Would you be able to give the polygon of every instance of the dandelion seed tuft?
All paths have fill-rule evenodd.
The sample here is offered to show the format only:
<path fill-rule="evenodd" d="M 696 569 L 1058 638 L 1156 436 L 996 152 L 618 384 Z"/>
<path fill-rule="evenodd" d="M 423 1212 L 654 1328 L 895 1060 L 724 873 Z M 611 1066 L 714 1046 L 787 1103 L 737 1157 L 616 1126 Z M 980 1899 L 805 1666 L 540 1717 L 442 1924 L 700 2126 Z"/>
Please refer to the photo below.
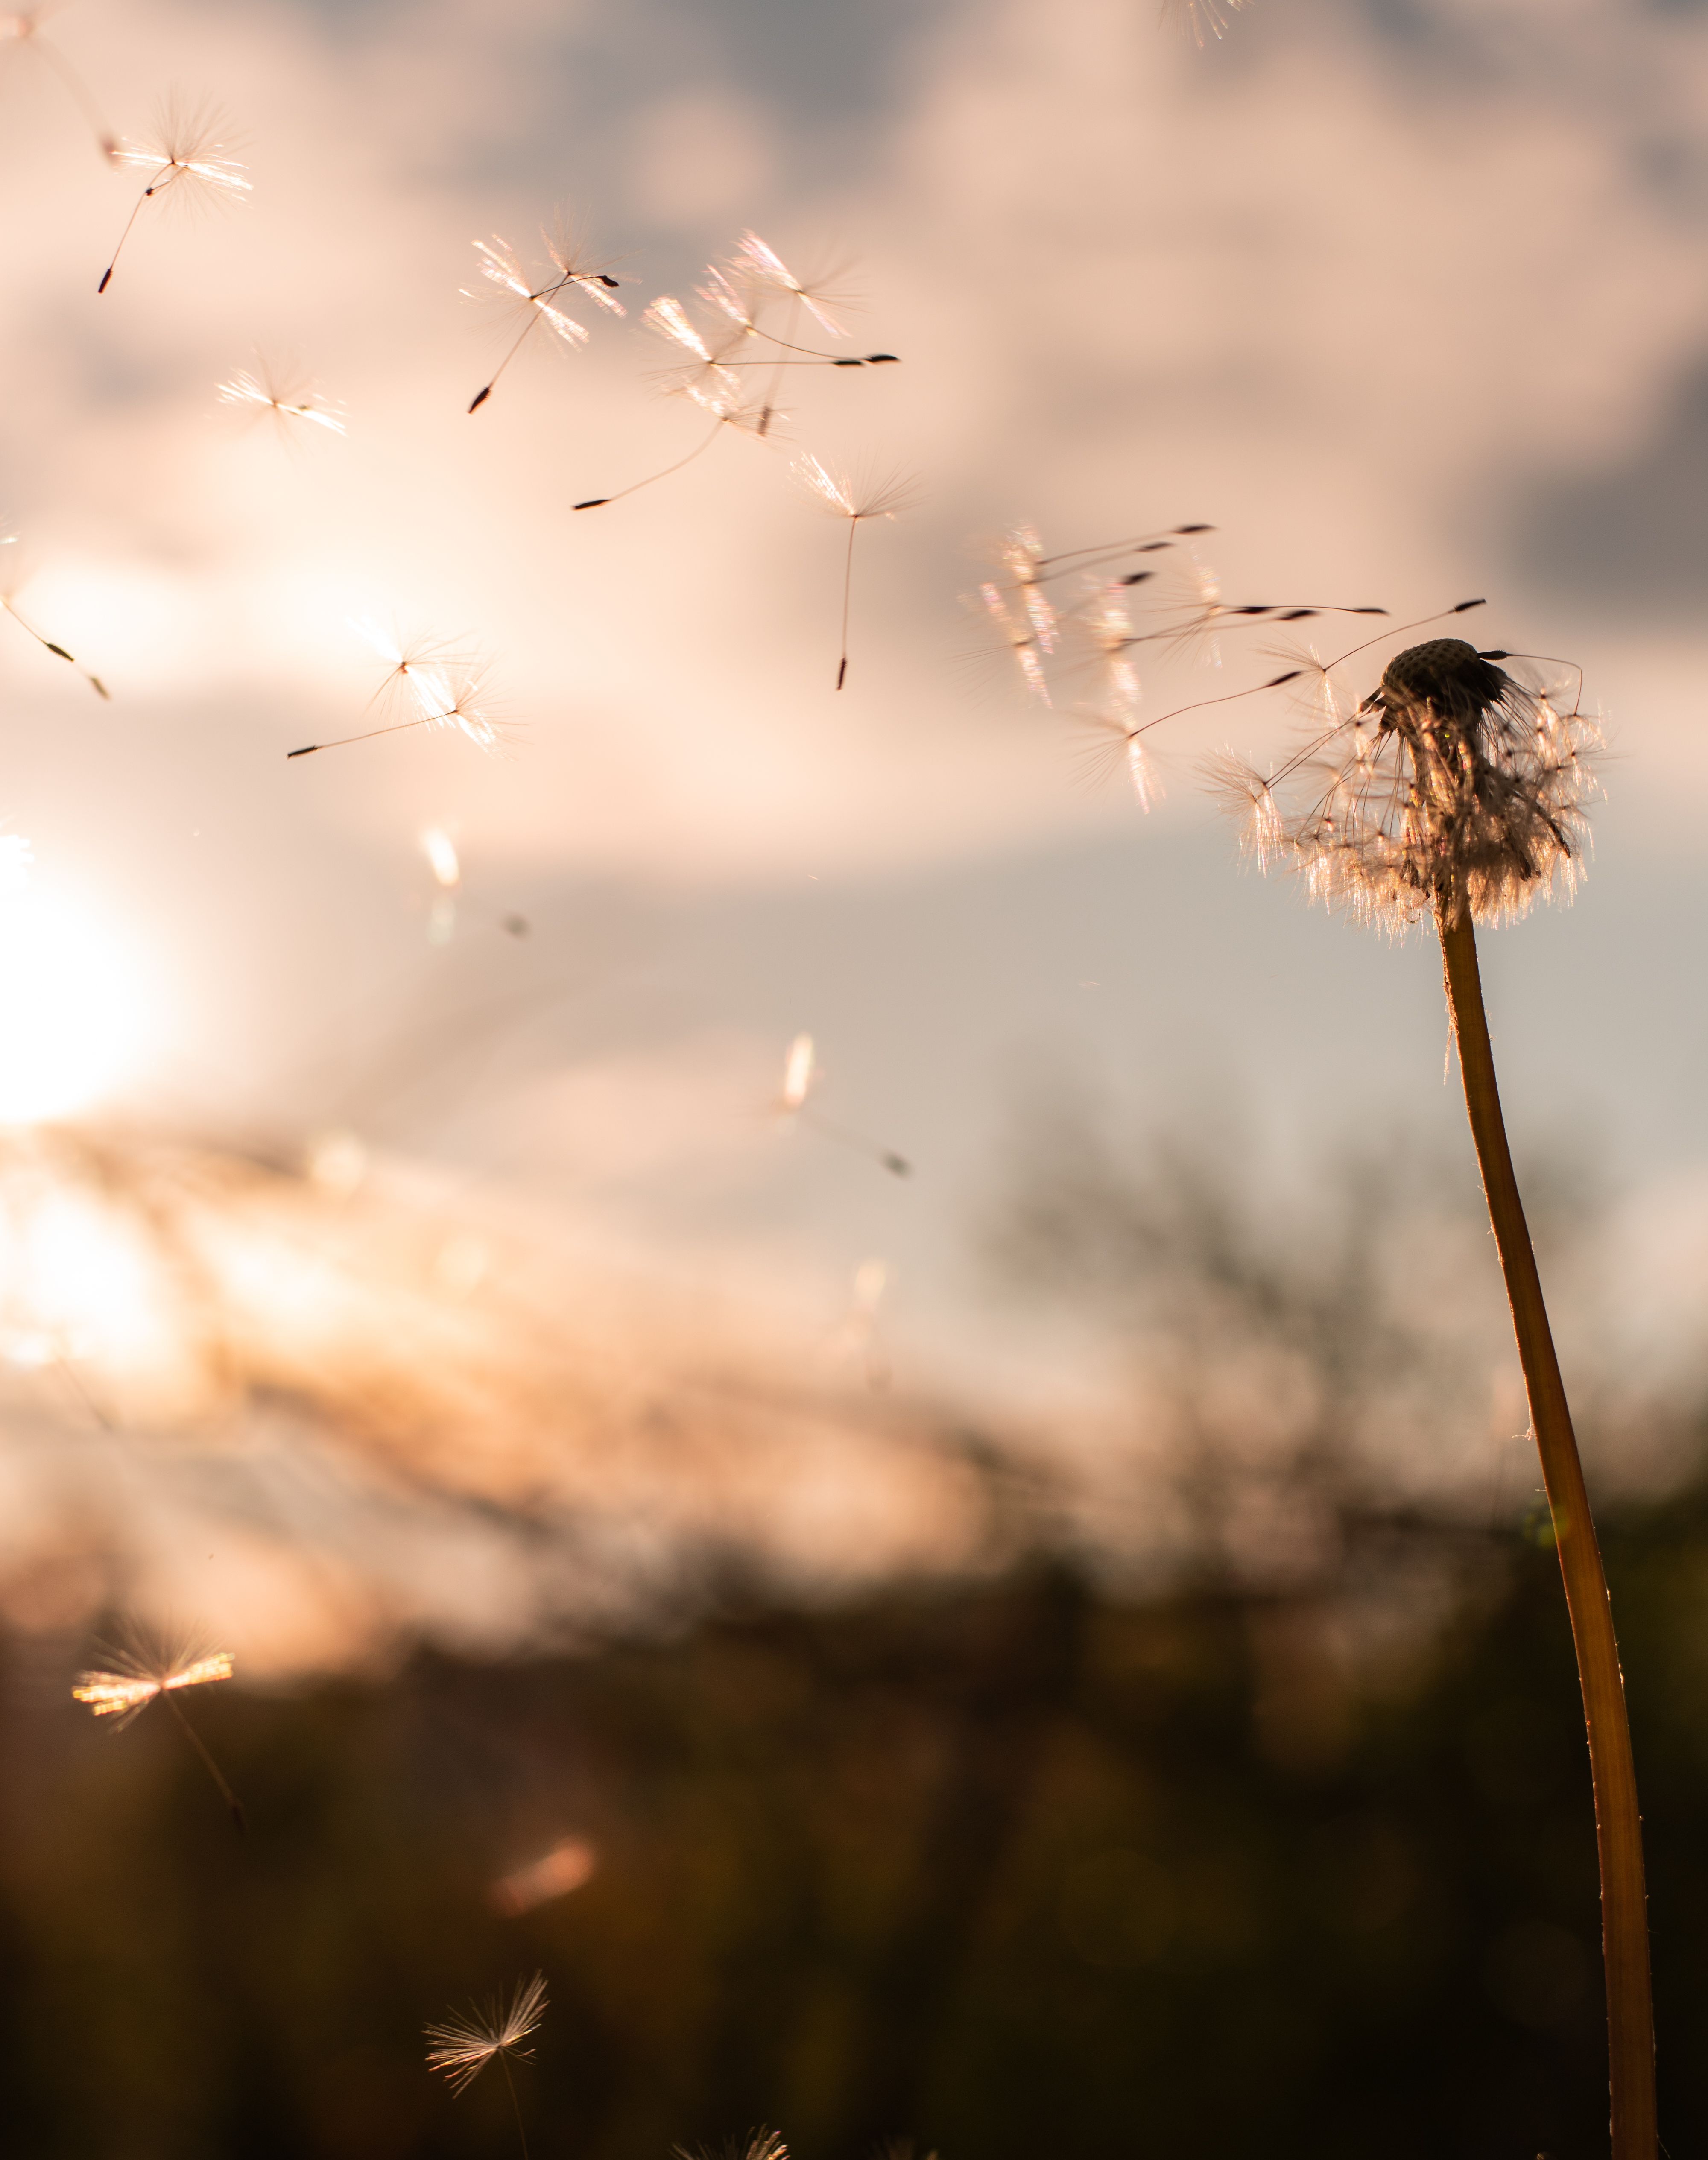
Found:
<path fill-rule="evenodd" d="M 485 2009 L 472 2007 L 466 2016 L 425 2027 L 428 2069 L 444 2074 L 453 2093 L 462 2093 L 493 2060 L 532 2059 L 533 2051 L 522 2044 L 539 2028 L 548 2007 L 548 1986 L 542 1973 L 537 1972 L 528 1981 L 519 1982 L 507 2006 L 498 1998 Z"/>

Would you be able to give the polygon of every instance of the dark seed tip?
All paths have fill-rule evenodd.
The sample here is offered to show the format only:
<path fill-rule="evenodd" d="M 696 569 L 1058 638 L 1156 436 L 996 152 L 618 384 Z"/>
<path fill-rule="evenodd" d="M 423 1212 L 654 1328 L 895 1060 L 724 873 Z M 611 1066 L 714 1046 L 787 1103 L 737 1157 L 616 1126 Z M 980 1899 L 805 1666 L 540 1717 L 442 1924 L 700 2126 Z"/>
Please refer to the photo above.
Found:
<path fill-rule="evenodd" d="M 845 657 L 841 662 L 838 667 L 835 688 L 839 692 L 844 688 L 848 666 L 848 661 Z"/>
<path fill-rule="evenodd" d="M 490 396 L 492 386 L 489 384 L 480 390 L 474 397 L 467 409 L 470 414 L 476 411 L 486 400 Z"/>
<path fill-rule="evenodd" d="M 1147 571 L 1125 574 L 1119 581 L 1124 586 L 1131 586 L 1147 580 L 1153 577 L 1155 574 Z"/>
<path fill-rule="evenodd" d="M 600 273 L 599 281 L 605 288 L 611 290 L 619 289 L 619 281 L 608 274 Z"/>
<path fill-rule="evenodd" d="M 97 295 L 104 293 L 107 288 L 112 274 L 112 267 L 110 266 L 103 274 L 97 287 Z"/>
<path fill-rule="evenodd" d="M 1214 531 L 1216 528 L 1212 525 L 1202 523 L 1183 525 L 1180 527 L 1173 528 L 1174 532 L 1179 535 L 1191 535 Z"/>
<path fill-rule="evenodd" d="M 321 746 L 318 745 L 309 745 L 287 753 L 288 760 L 304 756 L 316 752 Z"/>
<path fill-rule="evenodd" d="M 864 366 L 866 363 L 864 360 L 857 358 L 836 357 L 832 360 L 831 364 L 840 368 L 857 368 Z"/>
<path fill-rule="evenodd" d="M 88 678 L 92 688 L 103 700 L 111 702 L 111 693 L 101 679 L 91 675 Z"/>
<path fill-rule="evenodd" d="M 602 506 L 610 501 L 610 498 L 590 498 L 574 503 L 571 507 L 575 511 L 580 511 L 593 507 Z"/>
<path fill-rule="evenodd" d="M 898 1177 L 906 1177 L 911 1175 L 911 1166 L 907 1160 L 896 1154 L 885 1151 L 880 1158 L 884 1168 Z"/>
<path fill-rule="evenodd" d="M 1271 688 L 1280 686 L 1299 678 L 1305 671 L 1301 669 L 1295 669 L 1279 675 L 1272 679 L 1263 687 L 1266 688 Z"/>
<path fill-rule="evenodd" d="M 1482 598 L 1476 598 L 1460 602 L 1449 611 L 1456 615 L 1471 610 L 1487 604 L 1486 600 Z"/>
<path fill-rule="evenodd" d="M 73 656 L 60 645 L 50 641 L 44 641 L 46 650 L 61 658 L 75 664 Z"/>
<path fill-rule="evenodd" d="M 865 358 L 867 364 L 899 364 L 899 356 L 886 352 L 879 352 L 868 355 Z"/>
<path fill-rule="evenodd" d="M 1491 649 L 1479 652 L 1478 657 L 1492 661 L 1502 661 L 1511 656 L 1509 651 L 1503 649 Z"/>

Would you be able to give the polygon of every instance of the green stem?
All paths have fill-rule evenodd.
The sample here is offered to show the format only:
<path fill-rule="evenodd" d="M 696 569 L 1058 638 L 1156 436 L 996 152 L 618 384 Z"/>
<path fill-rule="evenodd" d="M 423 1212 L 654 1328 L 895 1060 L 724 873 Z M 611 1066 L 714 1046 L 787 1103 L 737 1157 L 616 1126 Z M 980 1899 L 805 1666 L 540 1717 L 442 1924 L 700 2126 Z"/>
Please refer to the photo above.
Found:
<path fill-rule="evenodd" d="M 1602 1887 L 1614 2160 L 1654 2160 L 1657 2150 L 1654 2047 L 1642 1832 L 1628 1713 L 1607 1588 L 1574 1432 L 1502 1115 L 1472 921 L 1462 904 L 1451 914 L 1438 911 L 1446 993 L 1458 1046 L 1468 1115 L 1508 1296 L 1523 1373 L 1550 1510 L 1576 1654 L 1588 1734 Z"/>

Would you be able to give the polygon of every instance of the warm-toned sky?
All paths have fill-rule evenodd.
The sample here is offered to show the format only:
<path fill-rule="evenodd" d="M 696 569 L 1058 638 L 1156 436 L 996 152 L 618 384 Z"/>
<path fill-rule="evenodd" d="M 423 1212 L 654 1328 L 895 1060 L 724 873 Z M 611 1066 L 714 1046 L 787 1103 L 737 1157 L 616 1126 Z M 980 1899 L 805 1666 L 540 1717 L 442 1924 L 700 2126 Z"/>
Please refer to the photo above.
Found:
<path fill-rule="evenodd" d="M 1520 1135 L 1587 1135 L 1621 1177 L 1674 1177 L 1702 1158 L 1704 553 L 1708 532 L 1708 8 L 1672 0 L 1257 0 L 1202 51 L 1145 0 L 843 7 L 791 0 L 504 0 L 407 5 L 79 0 L 46 26 L 121 132 L 143 137 L 168 91 L 223 107 L 254 195 L 200 220 L 149 206 L 106 296 L 95 292 L 136 183 L 103 167 L 61 85 L 26 50 L 0 67 L 0 496 L 34 574 L 19 603 L 111 685 L 110 705 L 0 620 L 6 755 L 0 812 L 36 849 L 36 895 L 75 912 L 143 986 L 149 1051 L 123 1098 L 148 1116 L 298 1143 L 335 1125 L 676 1241 L 739 1239 L 837 1283 L 881 1253 L 901 1316 L 970 1296 L 956 1258 L 1025 1089 L 1075 1084 L 1138 1120 L 1189 1119 L 1207 1099 L 1289 1148 L 1396 1127 L 1458 1147 L 1430 951 L 1394 952 L 1247 877 L 1191 768 L 1227 731 L 1213 715 L 1181 725 L 1167 802 L 1145 819 L 1118 787 L 1088 789 L 1058 725 L 1015 694 L 962 607 L 982 537 L 1029 517 L 1058 546 L 1199 519 L 1228 596 L 1346 598 L 1416 615 L 1484 592 L 1489 641 L 1581 657 L 1615 741 L 1593 875 L 1576 910 L 1501 933 L 1487 966 Z M 750 226 L 796 264 L 854 259 L 857 343 L 901 354 L 898 368 L 801 376 L 787 445 L 724 440 L 682 477 L 591 515 L 569 509 L 691 449 L 696 418 L 653 394 L 644 302 L 691 286 Z M 631 312 L 572 356 L 527 350 L 479 415 L 464 409 L 504 348 L 503 323 L 468 299 L 480 236 L 528 247 L 559 209 L 613 257 Z M 290 764 L 288 748 L 356 727 L 379 674 L 353 615 L 478 645 L 520 736 L 507 759 L 410 734 Z M 850 681 L 833 693 L 841 535 L 790 475 L 799 450 L 916 470 L 918 508 L 861 535 Z M 350 432 L 286 449 L 215 399 L 258 349 L 344 406 Z M 765 1117 L 789 1037 L 818 1037 L 827 1113 L 915 1158 L 910 1184 Z M 454 831 L 467 874 L 455 936 L 430 946 L 423 824 Z M 1149 688 L 1153 709 L 1234 679 L 1176 671 Z"/>

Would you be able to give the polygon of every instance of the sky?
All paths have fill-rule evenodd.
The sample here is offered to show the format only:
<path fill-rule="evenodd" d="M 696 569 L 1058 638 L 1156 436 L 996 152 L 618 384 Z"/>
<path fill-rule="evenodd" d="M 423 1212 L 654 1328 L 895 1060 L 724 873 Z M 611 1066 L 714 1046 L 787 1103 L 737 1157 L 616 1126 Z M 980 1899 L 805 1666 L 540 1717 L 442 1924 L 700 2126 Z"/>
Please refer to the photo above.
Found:
<path fill-rule="evenodd" d="M 0 491 L 16 605 L 112 695 L 0 620 L 6 828 L 34 851 L 17 937 L 65 994 L 30 1041 L 96 1010 L 77 1110 L 296 1161 L 335 1134 L 651 1253 L 662 1269 L 729 1268 L 843 1311 L 862 1263 L 886 1263 L 885 1316 L 918 1379 L 986 1370 L 1014 1329 L 979 1263 L 980 1223 L 1025 1163 L 1030 1105 L 1077 1102 L 1120 1132 L 1238 1135 L 1280 1175 L 1394 1132 L 1468 1168 L 1432 946 L 1391 947 L 1248 871 L 1197 766 L 1227 740 L 1264 755 L 1289 724 L 1270 700 L 1191 714 L 1158 732 L 1162 801 L 1088 777 L 1072 725 L 1033 703 L 967 604 L 1003 531 L 1027 522 L 1062 549 L 1192 522 L 1225 597 L 1384 605 L 1401 623 L 1485 595 L 1479 637 L 1577 662 L 1610 738 L 1591 877 L 1578 901 L 1484 941 L 1492 1015 L 1519 1150 L 1570 1148 L 1676 1253 L 1703 1188 L 1703 547 L 1708 537 L 1708 7 L 1617 0 L 1252 0 L 1201 47 L 1150 0 L 835 7 L 746 0 L 321 5 L 76 0 L 41 25 L 117 133 L 147 141 L 163 99 L 206 111 L 252 191 L 226 205 L 145 204 L 106 293 L 95 289 L 146 174 L 106 165 L 65 85 L 24 40 L 0 60 Z M 849 350 L 894 351 L 899 366 L 792 375 L 772 435 L 721 438 L 682 473 L 592 512 L 571 508 L 686 456 L 703 435 L 643 308 L 693 289 L 751 230 L 800 273 L 851 291 Z M 584 307 L 579 350 L 530 340 L 472 416 L 513 326 L 481 299 L 475 241 L 501 236 L 532 262 L 559 217 L 610 267 L 626 315 Z M 287 751 L 366 727 L 386 665 L 353 622 L 483 660 L 505 750 L 418 730 L 290 761 Z M 835 689 L 844 534 L 792 470 L 804 454 L 914 485 L 913 506 L 857 534 L 848 683 Z M 1264 679 L 1261 652 L 1233 638 L 1146 674 L 1148 715 Z M 215 387 L 265 361 L 347 428 L 247 425 Z M 774 1115 L 786 1047 L 803 1030 L 818 1045 L 823 1129 Z M 449 916 L 419 835 L 451 835 L 463 879 Z"/>

